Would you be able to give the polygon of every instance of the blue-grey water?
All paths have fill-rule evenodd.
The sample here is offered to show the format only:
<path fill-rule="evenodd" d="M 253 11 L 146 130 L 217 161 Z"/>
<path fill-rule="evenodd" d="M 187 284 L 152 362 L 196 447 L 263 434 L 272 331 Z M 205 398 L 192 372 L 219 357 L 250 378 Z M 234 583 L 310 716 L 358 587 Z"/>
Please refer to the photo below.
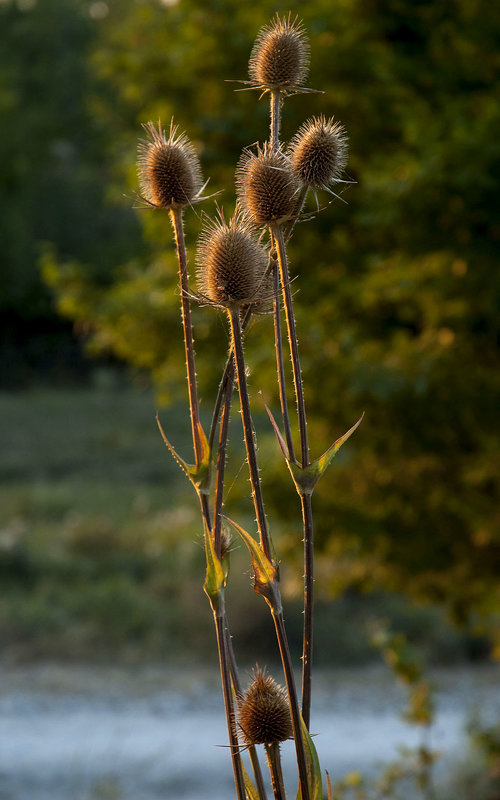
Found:
<path fill-rule="evenodd" d="M 45 665 L 26 668 L 0 667 L 0 799 L 5 800 L 209 800 L 235 800 L 225 726 L 217 675 L 201 669 L 163 670 L 159 668 L 121 669 Z M 418 747 L 422 733 L 401 719 L 406 694 L 383 667 L 373 667 L 317 673 L 311 726 L 322 767 L 336 778 L 355 770 L 374 775 L 381 766 L 398 757 L 398 746 Z M 466 746 L 465 727 L 471 716 L 480 716 L 485 723 L 500 720 L 500 673 L 497 666 L 440 670 L 431 675 L 436 688 L 437 712 L 429 743 L 442 753 L 437 777 L 442 776 L 464 757 Z M 296 777 L 292 742 L 283 746 L 284 767 L 291 795 L 295 798 Z"/>

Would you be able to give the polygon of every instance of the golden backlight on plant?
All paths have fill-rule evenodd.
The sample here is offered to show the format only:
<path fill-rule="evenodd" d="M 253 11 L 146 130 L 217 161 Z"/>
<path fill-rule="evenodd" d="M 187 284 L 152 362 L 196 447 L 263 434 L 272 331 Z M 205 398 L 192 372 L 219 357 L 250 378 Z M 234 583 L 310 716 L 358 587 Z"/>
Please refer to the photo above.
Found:
<path fill-rule="evenodd" d="M 203 526 L 207 566 L 204 587 L 213 611 L 237 800 L 265 800 L 266 794 L 256 746 L 264 744 L 275 800 L 286 798 L 279 743 L 294 738 L 300 800 L 323 800 L 321 769 L 309 731 L 311 702 L 314 562 L 312 496 L 316 484 L 345 440 L 354 432 L 359 422 L 315 459 L 310 459 L 304 393 L 286 246 L 297 222 L 305 218 L 303 210 L 309 191 L 325 190 L 337 196 L 332 188 L 347 183 L 343 176 L 347 158 L 347 138 L 339 122 L 319 116 L 305 122 L 288 145 L 279 139 L 282 102 L 290 94 L 312 91 L 303 87 L 309 64 L 309 41 L 301 20 L 276 16 L 258 35 L 250 57 L 248 89 L 257 89 L 270 100 L 270 139 L 244 149 L 236 170 L 237 211 L 228 222 L 220 208 L 212 218 L 204 211 L 197 253 L 197 289 L 190 286 L 182 215 L 202 199 L 202 172 L 194 149 L 185 133 L 180 134 L 172 121 L 169 135 L 149 121 L 144 127 L 148 137 L 139 144 L 139 180 L 142 199 L 147 206 L 167 210 L 173 227 L 179 265 L 179 279 L 190 410 L 195 463 L 191 465 L 178 455 L 159 423 L 164 441 L 198 494 Z M 270 418 L 297 492 L 304 533 L 304 613 L 301 703 L 296 686 L 283 615 L 278 557 L 272 541 L 271 524 L 266 515 L 244 353 L 244 339 L 250 317 L 273 309 L 275 340 L 269 343 L 269 357 L 276 360 L 282 427 L 269 410 Z M 234 529 L 248 548 L 253 570 L 253 589 L 265 599 L 273 621 L 285 684 L 282 688 L 269 673 L 257 667 L 247 691 L 242 689 L 225 606 L 225 592 L 229 576 L 228 525 Z M 200 422 L 191 313 L 191 301 L 221 309 L 227 314 L 229 336 L 227 361 L 221 365 L 221 380 L 210 432 L 206 434 Z M 257 536 L 222 515 L 228 424 L 236 384 L 238 391 Z M 291 369 L 287 370 L 281 328 L 285 323 Z M 292 391 L 297 409 L 297 425 L 291 420 L 288 407 Z M 253 773 L 252 779 L 243 763 L 242 752 L 248 749 Z M 295 455 L 294 436 L 299 444 Z"/>

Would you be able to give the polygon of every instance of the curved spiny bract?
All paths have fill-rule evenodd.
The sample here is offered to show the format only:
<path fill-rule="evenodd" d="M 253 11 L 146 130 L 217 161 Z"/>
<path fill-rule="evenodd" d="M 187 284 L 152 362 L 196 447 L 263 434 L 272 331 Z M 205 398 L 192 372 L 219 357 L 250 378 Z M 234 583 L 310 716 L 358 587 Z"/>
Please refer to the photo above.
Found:
<path fill-rule="evenodd" d="M 203 183 L 201 169 L 195 149 L 185 133 L 177 134 L 177 127 L 171 122 L 168 139 L 159 121 L 157 128 L 152 122 L 146 123 L 143 127 L 148 137 L 138 143 L 138 176 L 142 199 L 150 206 L 169 209 L 181 208 L 197 201 Z"/>

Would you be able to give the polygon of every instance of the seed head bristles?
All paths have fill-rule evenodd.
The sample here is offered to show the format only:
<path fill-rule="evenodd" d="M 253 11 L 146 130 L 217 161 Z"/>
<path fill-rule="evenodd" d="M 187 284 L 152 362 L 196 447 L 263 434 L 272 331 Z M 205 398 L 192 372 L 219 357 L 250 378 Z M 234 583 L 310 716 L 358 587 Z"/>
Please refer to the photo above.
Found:
<path fill-rule="evenodd" d="M 249 74 L 251 85 L 264 91 L 272 89 L 278 89 L 284 93 L 292 93 L 300 89 L 306 78 L 308 70 L 310 50 L 308 41 L 303 24 L 296 16 L 292 21 L 291 12 L 288 17 L 281 19 L 277 14 L 270 24 L 262 27 L 257 36 L 249 60 Z"/>
<path fill-rule="evenodd" d="M 269 144 L 265 143 L 262 148 L 258 146 L 255 153 L 247 149 L 243 151 L 237 168 L 236 179 L 239 201 L 251 220 L 258 225 L 275 225 L 283 223 L 292 217 L 296 211 L 298 182 L 291 168 L 289 160 L 281 151 L 273 152 Z"/>
<path fill-rule="evenodd" d="M 268 745 L 278 742 L 284 741 L 292 736 L 292 727 L 288 701 L 284 689 L 268 674 L 257 666 L 253 674 L 253 679 L 250 685 L 239 701 L 239 722 L 246 744 L 264 744 Z"/>
<path fill-rule="evenodd" d="M 206 300 L 209 304 L 226 308 L 260 305 L 264 300 L 266 289 L 265 275 L 268 262 L 268 252 L 256 239 L 253 227 L 238 208 L 228 224 L 222 211 L 218 211 L 218 219 L 214 221 L 207 219 L 199 239 L 197 255 L 197 274 L 201 300 Z"/>
<path fill-rule="evenodd" d="M 347 162 L 347 137 L 344 127 L 332 118 L 327 120 L 323 115 L 306 121 L 297 132 L 289 145 L 288 154 L 293 172 L 301 184 L 313 189 L 321 188 L 330 191 L 329 186 L 339 181 Z"/>
<path fill-rule="evenodd" d="M 138 177 L 142 200 L 151 207 L 171 209 L 182 208 L 197 202 L 201 199 L 200 195 L 204 188 L 200 165 L 195 149 L 185 133 L 177 134 L 178 128 L 171 119 L 168 139 L 159 120 L 157 128 L 151 121 L 143 125 L 147 138 L 138 143 Z"/>

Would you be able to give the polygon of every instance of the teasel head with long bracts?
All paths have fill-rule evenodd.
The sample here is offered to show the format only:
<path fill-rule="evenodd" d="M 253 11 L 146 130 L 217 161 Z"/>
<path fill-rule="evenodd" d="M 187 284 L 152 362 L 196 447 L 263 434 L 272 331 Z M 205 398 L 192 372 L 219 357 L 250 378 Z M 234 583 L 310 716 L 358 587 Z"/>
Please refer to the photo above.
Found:
<path fill-rule="evenodd" d="M 291 168 L 290 161 L 281 150 L 274 151 L 267 142 L 262 147 L 258 146 L 256 152 L 249 150 L 244 150 L 237 167 L 236 180 L 239 202 L 250 218 L 257 225 L 279 225 L 291 219 L 297 211 L 297 194 L 301 186 Z"/>
<path fill-rule="evenodd" d="M 282 19 L 277 14 L 270 24 L 261 28 L 255 41 L 249 60 L 249 66 L 250 88 L 261 89 L 263 92 L 277 90 L 284 94 L 291 94 L 301 90 L 308 72 L 310 50 L 308 40 L 302 22 L 296 17 L 292 20 L 291 14 Z"/>
<path fill-rule="evenodd" d="M 292 735 L 292 726 L 288 701 L 285 690 L 264 670 L 256 667 L 253 673 L 253 679 L 245 693 L 239 699 L 239 724 L 245 740 L 247 744 L 262 744 L 269 745 L 289 739 Z"/>
<path fill-rule="evenodd" d="M 323 115 L 307 120 L 299 129 L 290 143 L 287 153 L 290 160 L 291 168 L 296 178 L 302 185 L 315 190 L 320 188 L 330 191 L 329 187 L 339 181 L 347 163 L 347 136 L 344 127 L 332 118 L 327 119 Z"/>
<path fill-rule="evenodd" d="M 197 254 L 197 275 L 201 301 L 216 306 L 227 308 L 242 308 L 250 306 L 258 311 L 270 293 L 269 281 L 266 273 L 268 262 L 268 252 L 256 237 L 254 227 L 238 207 L 228 223 L 220 210 L 218 214 L 218 219 L 214 221 L 207 218 L 199 239 Z"/>
<path fill-rule="evenodd" d="M 178 134 L 178 127 L 171 121 L 168 137 L 159 121 L 157 127 L 151 121 L 143 125 L 147 137 L 140 141 L 138 147 L 138 176 L 141 193 L 140 198 L 148 206 L 156 208 L 179 209 L 197 202 L 201 199 L 200 195 L 204 187 L 200 165 L 195 149 L 185 133 Z"/>

